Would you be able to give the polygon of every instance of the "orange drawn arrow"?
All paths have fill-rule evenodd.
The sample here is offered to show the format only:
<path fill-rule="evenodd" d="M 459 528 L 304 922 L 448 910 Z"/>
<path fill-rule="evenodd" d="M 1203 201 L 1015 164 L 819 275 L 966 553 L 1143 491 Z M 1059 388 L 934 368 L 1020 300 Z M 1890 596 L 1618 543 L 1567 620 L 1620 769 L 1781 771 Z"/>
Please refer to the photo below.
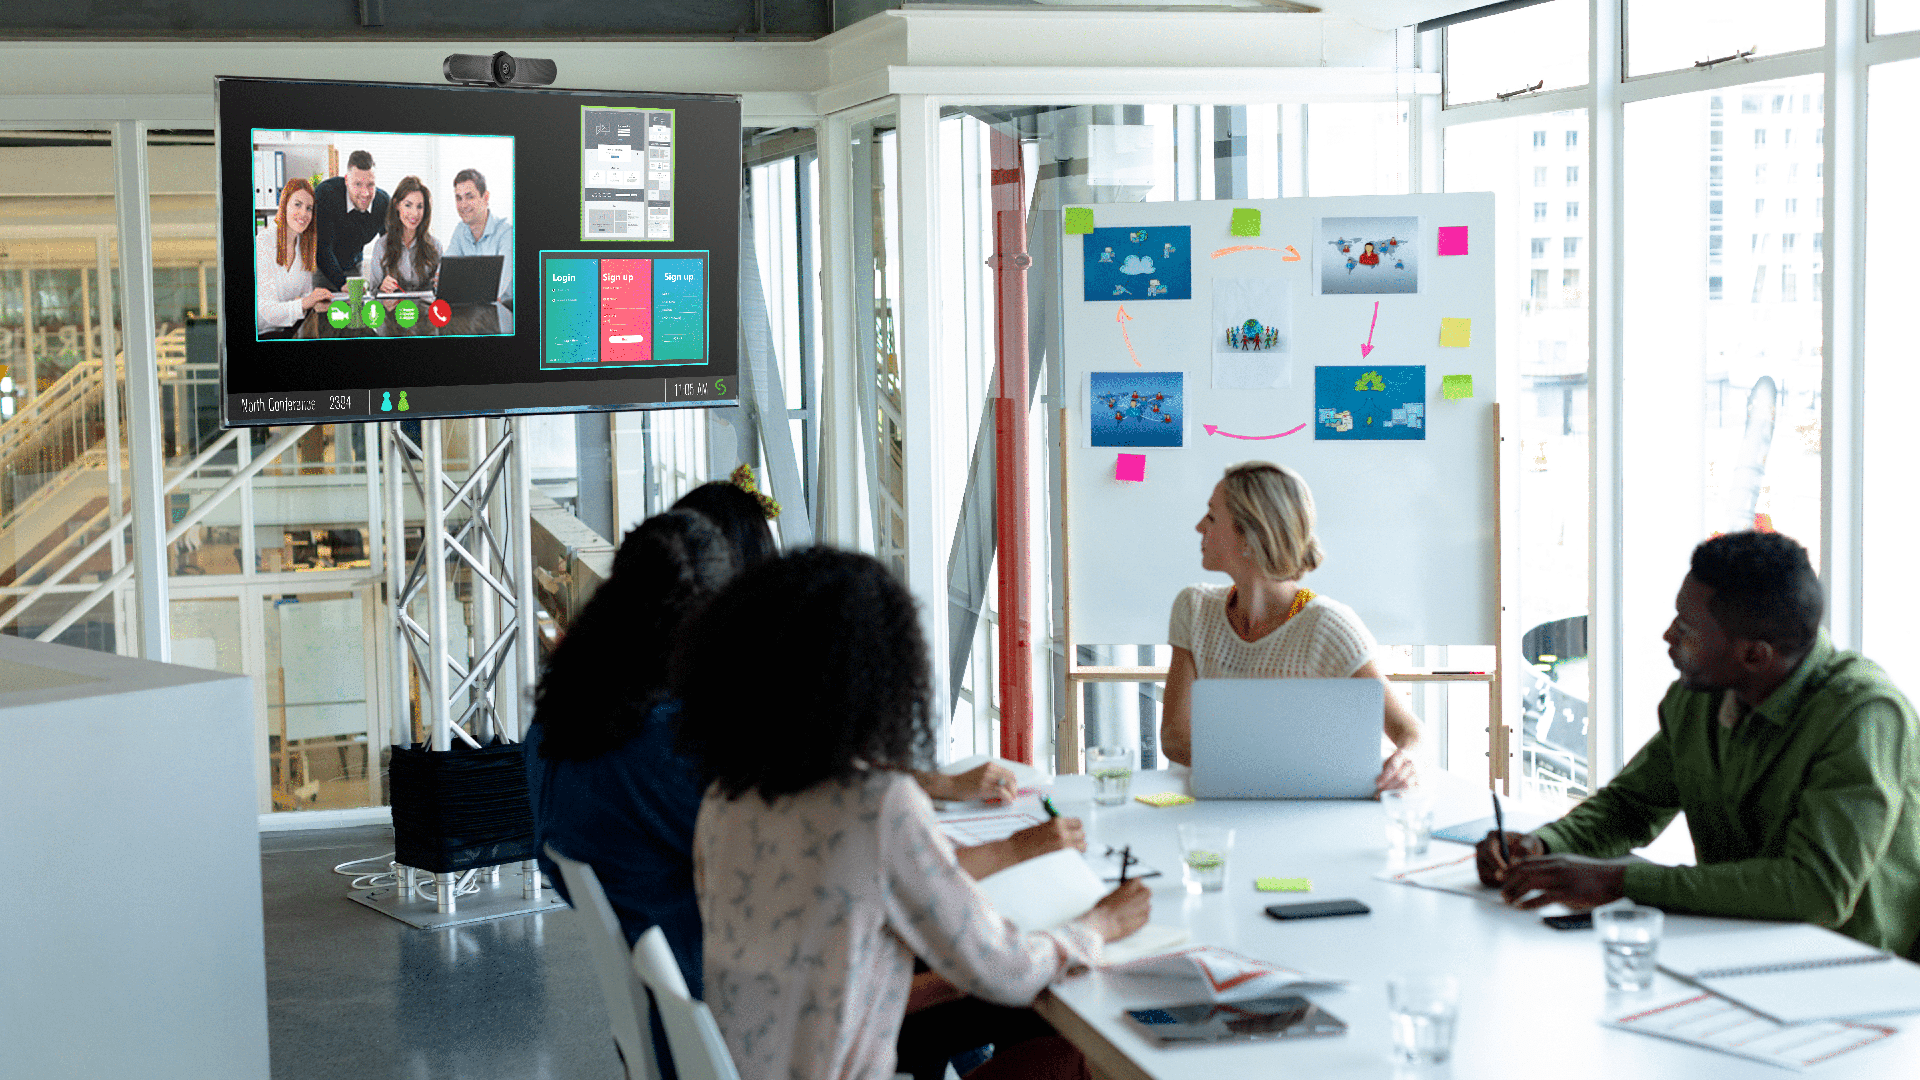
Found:
<path fill-rule="evenodd" d="M 1249 245 L 1239 245 L 1219 249 L 1213 252 L 1211 257 L 1216 259 L 1229 254 L 1247 251 L 1271 251 L 1284 252 L 1282 261 L 1290 262 L 1295 261 L 1300 261 L 1301 257 L 1297 250 L 1291 245 L 1279 248 L 1267 246 Z"/>
<path fill-rule="evenodd" d="M 1139 360 L 1130 340 L 1130 336 L 1126 325 L 1132 318 L 1121 305 L 1117 313 L 1116 320 L 1120 325 L 1125 343 L 1133 363 L 1138 367 L 1143 366 Z"/>

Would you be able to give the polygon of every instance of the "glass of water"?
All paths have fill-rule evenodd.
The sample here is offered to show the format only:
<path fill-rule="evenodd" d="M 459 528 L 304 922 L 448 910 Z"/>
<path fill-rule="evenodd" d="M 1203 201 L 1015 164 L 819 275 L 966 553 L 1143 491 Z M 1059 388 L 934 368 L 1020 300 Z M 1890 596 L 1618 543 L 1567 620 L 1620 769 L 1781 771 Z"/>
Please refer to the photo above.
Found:
<path fill-rule="evenodd" d="M 1623 902 L 1596 909 L 1593 913 L 1595 926 L 1600 938 L 1609 988 L 1622 991 L 1643 991 L 1649 989 L 1653 982 L 1664 918 L 1662 910 Z"/>
<path fill-rule="evenodd" d="M 1189 893 L 1215 892 L 1224 889 L 1235 831 L 1227 827 L 1188 823 L 1177 826 L 1183 862 L 1183 881 Z"/>
<path fill-rule="evenodd" d="M 1132 752 L 1124 746 L 1100 746 L 1088 750 L 1088 771 L 1095 783 L 1094 801 L 1098 804 L 1110 806 L 1125 803 L 1129 797 L 1132 778 L 1134 773 Z"/>
<path fill-rule="evenodd" d="M 1424 855 L 1429 851 L 1434 815 L 1431 796 L 1419 787 L 1381 792 L 1381 800 L 1387 819 L 1387 833 L 1390 852 L 1401 857 L 1415 857 Z"/>
<path fill-rule="evenodd" d="M 1447 1062 L 1451 1053 L 1457 1017 L 1458 983 L 1454 977 L 1443 975 L 1409 975 L 1389 979 L 1387 988 L 1394 1053 L 1401 1061 L 1418 1065 L 1432 1065 Z"/>

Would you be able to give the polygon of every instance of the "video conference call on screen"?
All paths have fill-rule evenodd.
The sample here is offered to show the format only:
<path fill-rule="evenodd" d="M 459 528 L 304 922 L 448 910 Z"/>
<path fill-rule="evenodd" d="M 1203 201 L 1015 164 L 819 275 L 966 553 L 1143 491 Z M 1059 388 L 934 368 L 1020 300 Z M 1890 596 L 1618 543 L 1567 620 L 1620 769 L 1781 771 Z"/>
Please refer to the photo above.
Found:
<path fill-rule="evenodd" d="M 741 152 L 739 101 L 731 97 L 219 78 L 217 84 L 220 137 L 223 308 L 222 403 L 227 426 L 734 404 L 737 400 L 737 289 Z"/>

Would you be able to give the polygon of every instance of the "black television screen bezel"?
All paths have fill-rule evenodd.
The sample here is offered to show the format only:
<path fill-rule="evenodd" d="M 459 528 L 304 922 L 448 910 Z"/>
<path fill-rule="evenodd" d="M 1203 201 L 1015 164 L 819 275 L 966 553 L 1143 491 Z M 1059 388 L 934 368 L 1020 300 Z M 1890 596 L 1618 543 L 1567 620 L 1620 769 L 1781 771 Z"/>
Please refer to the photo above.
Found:
<path fill-rule="evenodd" d="M 217 179 L 215 197 L 219 282 L 219 383 L 222 427 L 268 426 L 739 405 L 739 290 L 742 175 L 741 102 L 737 95 L 640 91 L 527 88 L 221 76 L 215 78 Z M 420 122 L 428 135 L 510 135 L 514 137 L 515 333 L 491 336 L 354 338 L 380 342 L 378 353 L 346 352 L 332 343 L 256 341 L 253 314 L 251 159 L 253 130 L 398 130 L 373 121 L 350 125 L 319 105 L 288 111 L 271 98 L 305 93 L 322 100 L 328 94 L 392 95 L 384 115 L 457 116 L 459 123 Z M 644 376 L 627 374 L 638 369 L 553 369 L 540 365 L 542 331 L 538 291 L 522 296 L 521 282 L 535 281 L 542 248 L 600 248 L 608 255 L 644 257 L 651 251 L 704 250 L 708 253 L 707 364 L 650 367 Z M 520 128 L 556 106 L 574 115 L 582 105 L 678 109 L 675 124 L 675 229 L 672 241 L 583 241 L 578 228 L 555 230 L 555 205 L 580 206 L 581 157 L 576 123 L 546 125 L 530 135 Z M 362 375 L 376 362 L 427 378 L 338 388 L 318 379 L 234 378 L 236 357 L 274 346 L 328 349 Z M 473 349 L 486 350 L 486 366 L 509 369 L 482 381 L 441 381 L 445 372 L 470 364 Z M 235 236 L 229 221 L 229 196 L 246 195 L 247 229 Z M 379 411 L 381 395 L 409 393 L 409 412 Z M 564 140 L 571 166 L 552 166 L 556 140 Z M 520 227 L 537 199 L 546 200 L 528 232 Z M 459 218 L 436 206 L 435 232 Z M 231 266 L 248 267 L 236 280 L 227 273 Z M 536 193 L 540 183 L 565 190 Z M 246 98 L 229 92 L 245 86 Z M 693 154 L 682 149 L 690 135 Z"/>

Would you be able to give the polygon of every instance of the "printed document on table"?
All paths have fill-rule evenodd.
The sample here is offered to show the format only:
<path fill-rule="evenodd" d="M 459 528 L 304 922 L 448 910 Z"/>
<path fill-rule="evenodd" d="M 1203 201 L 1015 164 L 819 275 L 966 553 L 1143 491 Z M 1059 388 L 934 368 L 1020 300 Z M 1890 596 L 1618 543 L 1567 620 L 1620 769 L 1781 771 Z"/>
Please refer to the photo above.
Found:
<path fill-rule="evenodd" d="M 1898 1029 L 1884 1025 L 1843 1022 L 1822 1022 L 1787 1025 L 1713 994 L 1689 988 L 1601 1021 L 1607 1026 L 1661 1037 L 1799 1071 L 1803 1070 L 1896 1034 Z"/>
<path fill-rule="evenodd" d="M 1787 1023 L 1890 1014 L 1920 1012 L 1920 966 L 1887 952 L 1820 927 L 1803 924 L 1776 925 L 1667 939 L 1660 948 L 1658 959 L 1661 968 L 1773 1018 Z"/>

